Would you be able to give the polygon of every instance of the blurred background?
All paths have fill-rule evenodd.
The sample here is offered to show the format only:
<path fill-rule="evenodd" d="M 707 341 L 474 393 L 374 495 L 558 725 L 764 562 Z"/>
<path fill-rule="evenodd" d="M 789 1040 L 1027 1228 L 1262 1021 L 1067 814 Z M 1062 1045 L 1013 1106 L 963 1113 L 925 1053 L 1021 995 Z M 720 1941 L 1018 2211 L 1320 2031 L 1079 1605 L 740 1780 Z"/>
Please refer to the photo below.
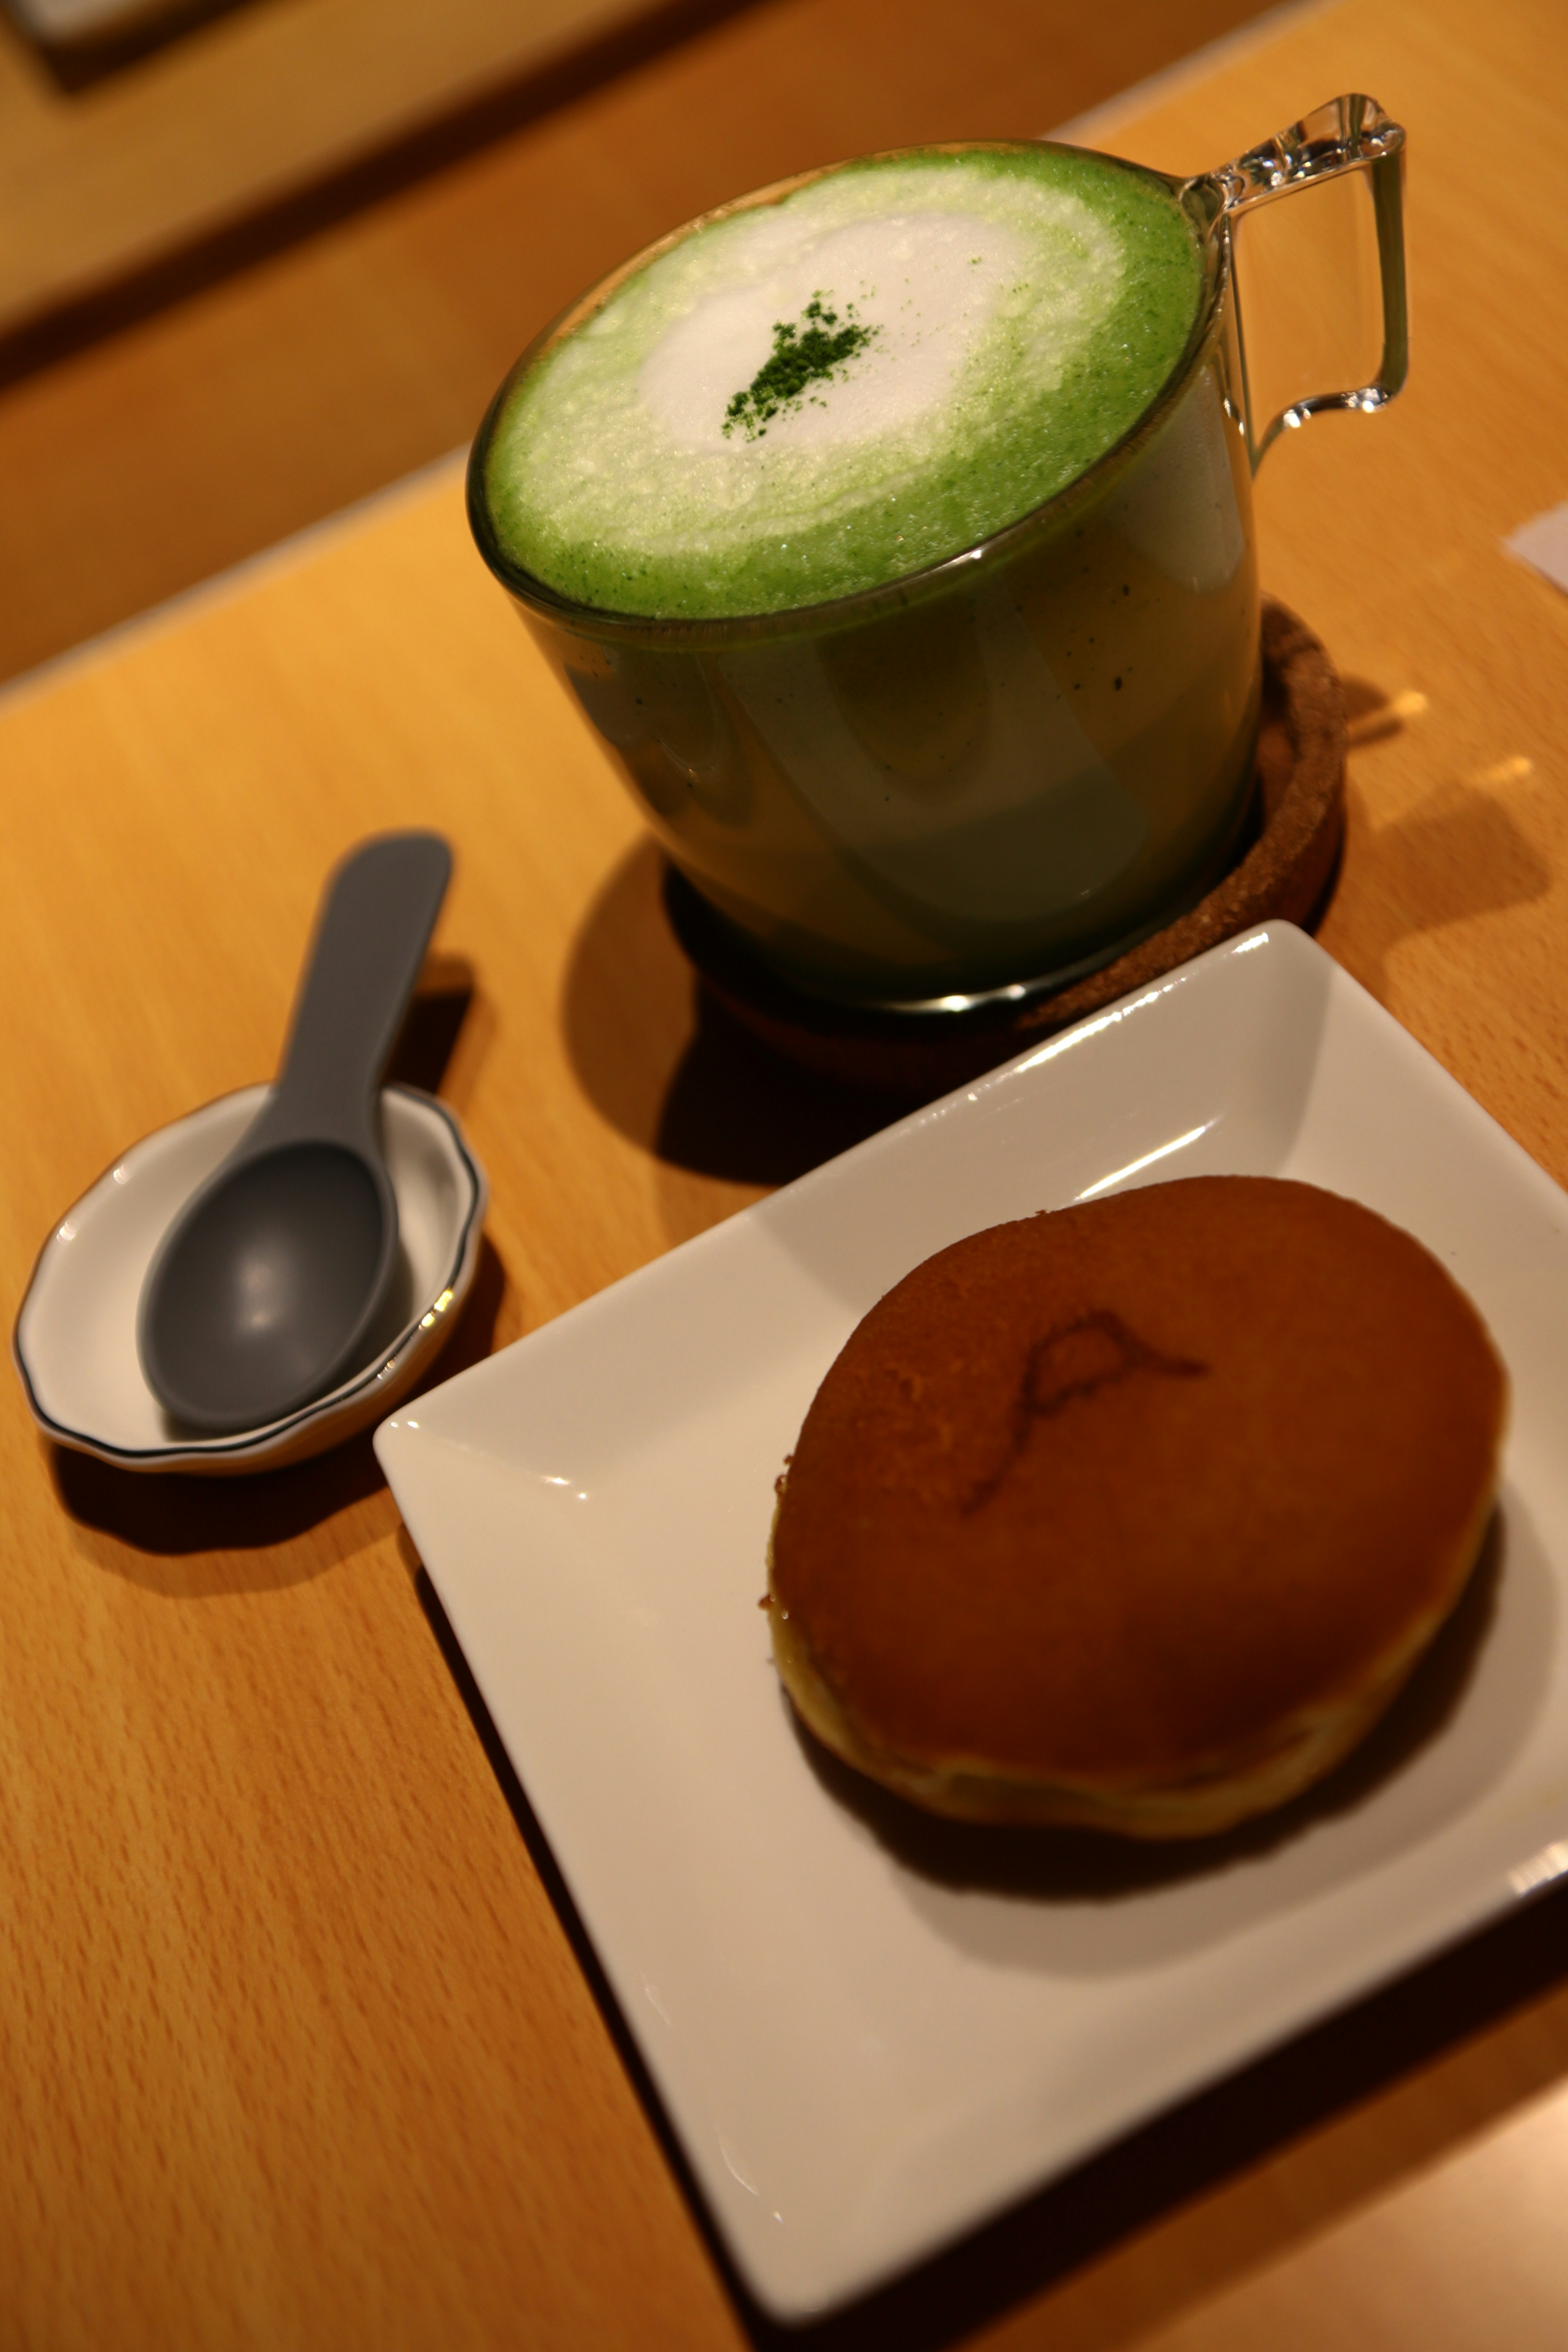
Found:
<path fill-rule="evenodd" d="M 504 372 L 535 331 L 607 267 L 703 208 L 764 181 L 853 152 L 937 139 L 1040 135 L 1262 15 L 1263 0 L 0 0 L 0 678 L 17 676 L 466 443 Z"/>

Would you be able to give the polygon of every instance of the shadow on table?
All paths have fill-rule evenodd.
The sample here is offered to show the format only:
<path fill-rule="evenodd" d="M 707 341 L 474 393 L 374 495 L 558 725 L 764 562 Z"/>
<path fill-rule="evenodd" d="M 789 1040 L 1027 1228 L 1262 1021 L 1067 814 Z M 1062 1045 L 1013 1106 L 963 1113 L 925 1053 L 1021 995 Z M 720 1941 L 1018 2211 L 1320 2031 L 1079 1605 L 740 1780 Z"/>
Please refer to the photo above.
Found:
<path fill-rule="evenodd" d="M 797 1068 L 767 1049 L 700 988 L 696 992 L 696 1029 L 670 1082 L 660 1113 L 654 1147 L 659 1158 L 679 1167 L 744 1182 L 782 1186 L 904 1116 L 914 1106 L 906 1098 L 842 1087 Z"/>
<path fill-rule="evenodd" d="M 280 1588 L 311 1580 L 366 1540 L 363 1528 L 345 1525 L 337 1542 L 326 1532 L 331 1523 L 385 1487 L 368 1430 L 306 1463 L 241 1475 L 211 1477 L 175 1473 L 132 1473 L 63 1447 L 49 1445 L 51 1474 L 60 1505 L 82 1533 L 97 1564 L 148 1590 L 173 1598 L 195 1598 Z M 486 1236 L 472 1290 L 446 1347 L 403 1401 L 406 1402 L 489 1354 L 506 1289 L 505 1265 Z M 293 1544 L 313 1529 L 318 1538 L 307 1552 L 274 1557 L 274 1548 Z"/>
<path fill-rule="evenodd" d="M 474 968 L 466 957 L 438 953 L 427 956 L 384 1076 L 384 1085 L 408 1085 L 432 1094 L 443 1091 L 465 1025 L 471 1031 L 478 996 Z"/>
<path fill-rule="evenodd" d="M 796 1068 L 748 1034 L 700 990 L 674 938 L 661 905 L 662 855 L 647 838 L 615 867 L 577 935 L 563 989 L 562 1017 L 567 1048 L 578 1080 L 598 1110 L 620 1131 L 674 1167 L 740 1182 L 782 1185 L 879 1129 L 911 1108 L 909 1100 L 842 1087 Z"/>
<path fill-rule="evenodd" d="M 1355 976 L 1381 1001 L 1387 999 L 1387 959 L 1394 947 L 1410 937 L 1542 898 L 1552 886 L 1552 867 L 1496 789 L 1506 775 L 1511 791 L 1527 782 L 1529 763 L 1504 761 L 1485 776 L 1437 779 L 1414 805 L 1390 822 L 1375 823 L 1362 790 L 1350 785 L 1351 840 L 1345 887 L 1353 914 Z M 1409 722 L 1398 698 L 1391 698 L 1368 680 L 1353 677 L 1342 680 L 1352 751 L 1403 734 Z"/>

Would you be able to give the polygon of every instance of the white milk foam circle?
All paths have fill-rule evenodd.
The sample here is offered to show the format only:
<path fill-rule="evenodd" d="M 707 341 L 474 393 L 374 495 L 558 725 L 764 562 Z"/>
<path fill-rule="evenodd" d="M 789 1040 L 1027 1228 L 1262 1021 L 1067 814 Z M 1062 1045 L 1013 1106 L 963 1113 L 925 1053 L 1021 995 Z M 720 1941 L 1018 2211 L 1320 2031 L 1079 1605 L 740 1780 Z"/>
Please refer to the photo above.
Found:
<path fill-rule="evenodd" d="M 1117 208 L 1036 173 L 941 157 L 840 170 L 779 201 L 701 226 L 630 278 L 524 382 L 497 435 L 488 484 L 501 536 L 540 576 L 580 594 L 579 569 L 604 567 L 611 585 L 585 600 L 660 610 L 636 593 L 639 578 L 686 567 L 700 610 L 704 583 L 744 571 L 752 598 L 773 606 L 867 583 L 845 577 L 845 538 L 870 524 L 879 547 L 870 574 L 889 577 L 965 543 L 969 526 L 953 504 L 952 481 L 987 468 L 1004 478 L 989 502 L 1008 502 L 1006 469 L 1025 436 L 1037 445 L 1019 511 L 1058 487 L 1082 467 L 1081 435 L 1066 434 L 1053 469 L 1049 398 L 1105 336 L 1123 291 L 1132 236 Z"/>
<path fill-rule="evenodd" d="M 1060 373 L 1065 348 L 1084 338 L 1105 314 L 1121 275 L 1121 255 L 1110 231 L 1074 198 L 1052 195 L 1051 205 L 1077 268 L 1066 283 L 1030 281 L 1030 247 L 1012 226 L 974 213 L 914 209 L 822 229 L 798 216 L 751 215 L 728 257 L 732 282 L 705 296 L 665 330 L 641 366 L 637 393 L 651 424 L 674 450 L 718 457 L 732 476 L 763 495 L 767 475 L 745 445 L 723 432 L 727 404 L 735 387 L 748 385 L 772 354 L 774 320 L 795 320 L 813 299 L 827 294 L 873 328 L 871 340 L 837 372 L 773 421 L 774 479 L 795 452 L 809 452 L 810 479 L 856 472 L 868 444 L 900 445 L 910 431 L 952 435 L 963 374 L 986 376 L 972 392 L 995 402 L 1006 389 L 984 365 L 994 324 L 1005 320 L 1034 375 L 1031 392 Z"/>

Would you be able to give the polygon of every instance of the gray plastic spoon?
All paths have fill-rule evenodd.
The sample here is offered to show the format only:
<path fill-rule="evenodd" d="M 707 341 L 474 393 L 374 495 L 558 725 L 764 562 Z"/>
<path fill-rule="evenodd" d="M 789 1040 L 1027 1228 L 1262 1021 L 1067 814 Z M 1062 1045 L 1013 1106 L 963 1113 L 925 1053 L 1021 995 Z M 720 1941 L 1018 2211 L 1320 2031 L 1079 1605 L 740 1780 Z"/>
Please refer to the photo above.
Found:
<path fill-rule="evenodd" d="M 169 1412 L 190 1428 L 217 1433 L 261 1428 L 311 1402 L 356 1368 L 390 1288 L 397 1256 L 397 1209 L 379 1136 L 378 1085 L 402 1022 L 450 875 L 450 849 L 437 835 L 413 833 L 375 837 L 351 853 L 330 878 L 298 995 L 280 1073 L 264 1106 L 237 1147 L 190 1199 L 161 1244 L 142 1289 L 137 1342 L 145 1378 Z"/>

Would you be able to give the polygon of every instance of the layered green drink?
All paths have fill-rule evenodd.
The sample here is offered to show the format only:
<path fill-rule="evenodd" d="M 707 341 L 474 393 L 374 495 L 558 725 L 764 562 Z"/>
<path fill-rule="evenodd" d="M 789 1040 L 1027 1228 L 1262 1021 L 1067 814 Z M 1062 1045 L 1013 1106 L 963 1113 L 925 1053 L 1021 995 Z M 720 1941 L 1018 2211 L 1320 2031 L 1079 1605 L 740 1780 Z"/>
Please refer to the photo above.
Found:
<path fill-rule="evenodd" d="M 728 215 L 689 234 L 637 271 L 520 383 L 491 438 L 485 481 L 500 543 L 520 566 L 572 599 L 609 610 L 675 616 L 738 615 L 815 604 L 879 586 L 987 538 L 1067 487 L 1136 423 L 1180 359 L 1198 310 L 1203 276 L 1193 225 L 1160 183 L 1072 151 L 1039 146 L 858 163 L 809 183 L 773 205 Z"/>
<path fill-rule="evenodd" d="M 1222 252 L 1206 234 L 1213 214 L 1161 176 L 1068 148 L 1005 143 L 911 152 L 845 165 L 700 220 L 597 289 L 526 356 L 499 397 L 474 451 L 469 501 L 481 547 L 624 768 L 676 863 L 780 972 L 813 990 L 885 1003 L 915 1003 L 1087 970 L 1198 896 L 1224 861 L 1243 815 L 1256 723 L 1259 668 L 1246 450 L 1230 390 Z"/>

